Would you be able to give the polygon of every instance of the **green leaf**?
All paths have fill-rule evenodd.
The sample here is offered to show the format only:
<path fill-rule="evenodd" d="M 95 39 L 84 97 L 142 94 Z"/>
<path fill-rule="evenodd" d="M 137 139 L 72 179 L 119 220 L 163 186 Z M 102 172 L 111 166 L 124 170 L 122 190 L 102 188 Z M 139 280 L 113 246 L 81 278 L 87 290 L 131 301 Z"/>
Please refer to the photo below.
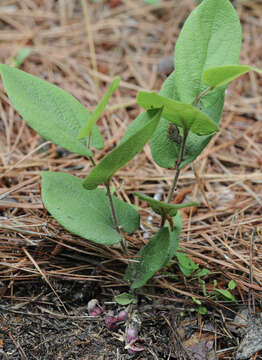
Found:
<path fill-rule="evenodd" d="M 198 269 L 199 265 L 194 262 L 188 255 L 184 253 L 176 252 L 176 256 L 178 260 L 178 264 L 181 271 L 182 271 L 185 276 L 190 276 L 194 271 Z"/>
<path fill-rule="evenodd" d="M 188 203 L 182 204 L 174 204 L 166 203 L 153 199 L 153 198 L 143 194 L 134 191 L 134 195 L 138 197 L 139 199 L 148 203 L 154 212 L 162 216 L 167 215 L 171 216 L 172 217 L 176 215 L 178 210 L 179 209 L 194 206 L 199 206 L 199 204 L 195 202 Z"/>
<path fill-rule="evenodd" d="M 205 268 L 202 269 L 195 273 L 195 276 L 199 278 L 202 277 L 209 275 L 211 273 L 210 270 L 209 270 Z"/>
<path fill-rule="evenodd" d="M 225 298 L 232 301 L 236 302 L 236 300 L 234 296 L 227 290 L 223 289 L 217 289 L 217 287 L 214 291 L 219 294 L 223 296 Z"/>
<path fill-rule="evenodd" d="M 24 61 L 32 52 L 33 51 L 29 48 L 24 47 L 26 48 L 21 48 L 18 53 L 16 57 L 11 59 L 11 66 L 12 64 L 15 68 L 19 68 L 22 65 Z"/>
<path fill-rule="evenodd" d="M 129 161 L 141 150 L 152 135 L 160 119 L 162 109 L 155 109 L 147 112 L 147 118 L 144 126 L 130 136 L 124 141 L 119 144 L 113 151 L 106 156 L 92 169 L 90 173 L 85 180 L 83 184 L 85 188 L 90 190 L 96 188 L 100 184 L 108 182 L 114 173 L 118 171 L 122 167 Z"/>
<path fill-rule="evenodd" d="M 210 68 L 206 70 L 205 71 L 203 75 L 203 83 L 213 88 L 222 86 L 229 83 L 229 82 L 250 71 L 254 71 L 259 73 L 262 74 L 262 70 L 248 66 L 244 65 L 225 65 L 223 66 L 219 66 Z"/>
<path fill-rule="evenodd" d="M 99 130 L 97 125 L 95 124 L 93 128 L 90 140 L 90 147 L 94 147 L 96 149 L 100 150 L 104 148 L 104 139 Z M 87 145 L 88 143 L 88 138 L 90 137 L 87 137 Z"/>
<path fill-rule="evenodd" d="M 137 262 L 130 262 L 126 272 L 126 277 L 125 277 L 127 281 L 132 281 L 131 290 L 144 286 L 149 279 L 158 271 L 165 265 L 168 254 L 169 248 L 169 231 L 167 227 L 162 227 L 158 232 L 149 242 L 149 243 L 138 252 Z"/>
<path fill-rule="evenodd" d="M 194 297 L 192 297 L 193 302 L 197 304 L 197 305 L 201 305 L 201 301 L 198 299 Z"/>
<path fill-rule="evenodd" d="M 125 133 L 120 142 L 120 144 L 124 142 L 129 138 L 134 135 L 138 132 L 147 124 L 148 120 L 148 114 L 147 112 L 143 112 L 130 124 L 125 132 Z"/>
<path fill-rule="evenodd" d="M 231 290 L 234 290 L 237 284 L 236 283 L 234 280 L 230 280 L 228 284 L 228 288 Z"/>
<path fill-rule="evenodd" d="M 199 281 L 202 287 L 203 294 L 206 298 L 207 294 L 207 291 L 205 281 L 201 279 L 199 279 Z"/>
<path fill-rule="evenodd" d="M 113 93 L 118 87 L 120 82 L 120 77 L 116 77 L 110 85 L 106 93 L 100 101 L 96 108 L 89 118 L 88 119 L 86 123 L 80 131 L 78 137 L 78 141 L 88 135 L 89 137 L 91 133 L 93 128 L 93 127 L 103 112 L 109 100 L 109 99 Z"/>
<path fill-rule="evenodd" d="M 114 300 L 119 304 L 124 306 L 125 305 L 131 304 L 132 303 L 136 303 L 136 297 L 135 299 L 134 295 L 130 294 L 125 292 L 126 293 L 121 293 L 120 295 L 114 296 Z"/>
<path fill-rule="evenodd" d="M 158 5 L 160 2 L 160 0 L 144 0 L 145 3 L 152 5 Z"/>
<path fill-rule="evenodd" d="M 108 198 L 105 191 L 98 189 L 91 191 L 85 190 L 83 186 L 83 180 L 66 173 L 52 172 L 41 172 L 42 182 L 42 199 L 45 207 L 57 221 L 69 231 L 86 239 L 100 244 L 111 245 L 120 242 L 121 238 L 120 234 L 115 230 Z M 117 219 L 120 227 L 125 231 L 129 233 L 136 231 L 139 226 L 139 214 L 128 204 L 114 197 L 113 198 Z"/>
<path fill-rule="evenodd" d="M 180 211 L 177 211 L 177 213 L 175 217 L 173 217 L 173 232 L 172 230 L 171 232 L 169 228 L 170 234 L 170 242 L 168 254 L 167 263 L 171 260 L 176 253 L 178 249 L 179 243 L 182 227 L 182 217 Z"/>
<path fill-rule="evenodd" d="M 146 110 L 163 107 L 162 116 L 171 122 L 184 129 L 192 132 L 198 135 L 205 135 L 213 133 L 219 130 L 217 126 L 210 118 L 193 106 L 170 99 L 153 92 L 140 91 L 138 94 L 137 99 L 138 104 L 146 109 Z"/>
<path fill-rule="evenodd" d="M 81 142 L 76 139 L 78 133 L 89 114 L 85 108 L 72 96 L 63 90 L 55 86 L 32 75 L 6 65 L 0 63 L 0 70 L 5 90 L 9 97 L 12 104 L 18 112 L 33 129 L 39 133 L 42 137 L 55 143 L 71 151 L 84 156 L 92 157 L 92 152 Z"/>
<path fill-rule="evenodd" d="M 162 117 L 157 128 L 152 137 L 150 141 L 151 152 L 154 160 L 159 166 L 166 168 L 173 168 L 178 157 L 179 153 L 179 145 L 173 142 L 168 136 L 168 127 L 170 123 L 169 121 Z M 167 78 L 163 84 L 159 94 L 176 100 L 177 98 L 175 92 L 175 72 L 173 71 Z M 188 139 L 190 135 L 195 135 L 189 132 Z M 133 124 L 137 121 L 135 120 Z"/>
<path fill-rule="evenodd" d="M 208 311 L 206 307 L 204 306 L 199 306 L 198 311 L 198 313 L 201 315 L 203 315 L 207 314 Z"/>
<path fill-rule="evenodd" d="M 177 94 L 180 101 L 190 104 L 194 103 L 197 97 L 206 87 L 202 82 L 203 73 L 208 68 L 216 66 L 231 64 L 237 64 L 239 58 L 241 45 L 241 28 L 238 16 L 229 0 L 221 0 L 217 1 L 211 0 L 204 0 L 189 16 L 184 24 L 176 44 L 175 51 L 175 64 L 176 78 L 175 85 Z"/>
<path fill-rule="evenodd" d="M 206 69 L 215 66 L 230 64 L 237 64 L 241 46 L 241 28 L 239 20 L 234 9 L 228 0 L 222 0 L 218 1 L 210 0 L 204 0 L 190 15 L 185 23 L 178 39 L 175 51 L 175 72 L 171 73 L 164 83 L 160 92 L 161 95 L 168 97 L 172 99 L 190 104 L 194 103 L 198 95 L 204 91 L 207 87 L 202 81 L 203 74 Z M 179 145 L 171 141 L 167 136 L 169 123 L 166 119 L 162 118 L 151 140 L 151 150 L 154 161 L 160 166 L 166 168 L 173 168 L 177 160 L 179 152 Z M 225 87 L 220 87 L 209 93 L 200 100 L 198 108 L 213 120 L 218 125 L 220 120 L 224 103 L 224 97 Z M 211 139 L 213 135 L 202 136 L 200 137 L 190 132 L 187 138 L 184 159 L 180 167 L 181 169 L 197 158 L 197 157 L 207 145 Z"/>

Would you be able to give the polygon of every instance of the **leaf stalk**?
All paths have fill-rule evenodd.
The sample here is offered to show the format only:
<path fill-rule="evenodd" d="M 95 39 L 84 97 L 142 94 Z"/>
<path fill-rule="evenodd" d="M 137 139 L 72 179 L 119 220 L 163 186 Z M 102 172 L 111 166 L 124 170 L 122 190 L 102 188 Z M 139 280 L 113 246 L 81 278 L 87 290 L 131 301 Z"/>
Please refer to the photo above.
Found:
<path fill-rule="evenodd" d="M 170 203 L 172 201 L 174 193 L 176 189 L 179 176 L 180 172 L 180 166 L 183 160 L 185 149 L 186 140 L 188 135 L 188 130 L 184 128 L 184 132 L 180 149 L 179 156 L 176 162 L 175 171 L 175 175 L 171 186 L 169 190 L 167 201 L 167 203 Z"/>
<path fill-rule="evenodd" d="M 113 220 L 115 228 L 120 235 L 121 233 L 117 220 L 117 218 L 112 196 L 110 189 L 110 183 L 109 181 L 105 183 L 106 188 L 110 206 Z M 127 246 L 125 239 L 122 238 L 120 243 L 124 254 L 127 255 L 128 255 L 128 251 Z"/>

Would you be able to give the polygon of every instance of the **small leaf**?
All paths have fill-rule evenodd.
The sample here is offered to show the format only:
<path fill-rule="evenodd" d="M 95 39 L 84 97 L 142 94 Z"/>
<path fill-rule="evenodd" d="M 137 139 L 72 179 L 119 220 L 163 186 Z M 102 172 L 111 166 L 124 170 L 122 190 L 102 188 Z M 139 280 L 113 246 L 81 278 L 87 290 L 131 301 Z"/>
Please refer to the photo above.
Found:
<path fill-rule="evenodd" d="M 69 231 L 86 239 L 100 244 L 111 245 L 121 241 L 121 235 L 115 230 L 108 198 L 105 191 L 98 189 L 91 191 L 85 190 L 83 186 L 83 180 L 66 173 L 52 172 L 41 172 L 42 182 L 42 200 L 46 208 L 57 221 Z M 129 233 L 136 231 L 139 226 L 139 214 L 128 204 L 113 196 L 114 205 L 119 226 L 125 231 Z"/>
<path fill-rule="evenodd" d="M 93 127 L 103 112 L 109 100 L 109 99 L 113 93 L 118 87 L 120 82 L 120 77 L 116 77 L 110 85 L 106 93 L 100 101 L 96 108 L 88 119 L 86 123 L 80 131 L 78 136 L 78 140 L 82 139 L 83 138 L 88 135 L 89 137 L 91 133 L 93 128 Z"/>
<path fill-rule="evenodd" d="M 123 306 L 126 305 L 133 303 L 136 303 L 136 298 L 131 294 L 125 292 L 123 293 L 119 294 L 121 295 L 114 296 L 115 301 L 119 304 Z"/>
<path fill-rule="evenodd" d="M 178 264 L 181 271 L 182 271 L 185 276 L 190 276 L 194 271 L 198 269 L 199 265 L 194 262 L 188 255 L 184 253 L 176 252 L 176 256 L 178 260 Z"/>
<path fill-rule="evenodd" d="M 199 306 L 198 311 L 199 314 L 202 315 L 206 315 L 208 311 L 206 307 L 204 306 Z"/>
<path fill-rule="evenodd" d="M 153 198 L 143 194 L 134 191 L 134 195 L 137 196 L 140 200 L 145 201 L 150 205 L 154 212 L 162 216 L 166 215 L 170 215 L 171 217 L 175 216 L 178 210 L 178 209 L 185 208 L 193 206 L 199 206 L 199 204 L 195 202 L 188 203 L 182 204 L 174 204 L 166 203 L 153 199 Z"/>
<path fill-rule="evenodd" d="M 167 227 L 165 227 L 160 229 L 156 235 L 149 241 L 149 243 L 138 252 L 137 262 L 130 262 L 126 272 L 126 277 L 125 277 L 127 281 L 132 281 L 131 290 L 144 286 L 149 279 L 158 271 L 165 265 L 168 256 L 169 246 L 169 231 Z"/>
<path fill-rule="evenodd" d="M 85 188 L 90 190 L 96 188 L 100 184 L 108 182 L 112 175 L 116 172 L 128 162 L 141 150 L 152 135 L 160 119 L 162 109 L 155 109 L 147 112 L 147 120 L 144 126 L 132 135 L 122 142 L 110 153 L 106 156 L 92 169 L 90 173 L 85 180 L 83 184 Z"/>
<path fill-rule="evenodd" d="M 232 301 L 236 302 L 236 300 L 234 296 L 227 290 L 223 289 L 219 289 L 217 288 L 216 287 L 215 292 L 221 295 L 225 298 Z"/>
<path fill-rule="evenodd" d="M 228 284 L 228 288 L 231 290 L 234 290 L 237 284 L 236 283 L 234 280 L 230 280 Z"/>
<path fill-rule="evenodd" d="M 199 281 L 202 286 L 203 295 L 206 297 L 207 295 L 207 291 L 205 281 L 201 279 L 199 279 Z"/>
<path fill-rule="evenodd" d="M 203 75 L 203 83 L 213 88 L 219 87 L 229 83 L 229 82 L 250 71 L 254 71 L 259 73 L 262 74 L 262 70 L 248 66 L 244 65 L 225 65 L 223 66 L 219 66 L 210 68 L 206 70 L 205 71 Z"/>
<path fill-rule="evenodd" d="M 0 70 L 5 90 L 10 98 L 11 103 L 28 124 L 44 138 L 53 142 L 75 153 L 88 157 L 92 156 L 92 152 L 81 142 L 76 139 L 77 134 L 89 115 L 87 111 L 73 96 L 61 89 L 32 75 L 4 64 L 0 64 Z"/>
<path fill-rule="evenodd" d="M 192 297 L 193 302 L 197 304 L 197 305 L 201 305 L 201 301 L 198 299 L 194 297 Z"/>
<path fill-rule="evenodd" d="M 95 124 L 92 131 L 90 142 L 90 147 L 94 147 L 96 149 L 100 150 L 104 148 L 104 139 L 99 130 L 96 124 Z M 88 136 L 87 138 L 87 145 L 88 143 Z"/>
<path fill-rule="evenodd" d="M 144 0 L 144 2 L 150 4 L 151 5 L 155 5 L 159 4 L 160 0 Z"/>
<path fill-rule="evenodd" d="M 209 275 L 211 273 L 210 270 L 204 268 L 200 270 L 195 273 L 195 276 L 199 278 L 202 277 Z"/>
<path fill-rule="evenodd" d="M 29 48 L 24 47 L 26 48 L 21 48 L 18 53 L 16 57 L 11 59 L 11 66 L 12 64 L 15 68 L 19 68 L 22 65 L 24 61 L 32 52 L 33 51 Z"/>
<path fill-rule="evenodd" d="M 198 135 L 207 135 L 215 132 L 219 130 L 217 126 L 210 118 L 195 107 L 191 105 L 170 99 L 153 92 L 140 91 L 138 94 L 137 99 L 138 104 L 145 108 L 146 110 L 163 107 L 162 116 L 171 122 L 182 128 L 192 132 Z"/>

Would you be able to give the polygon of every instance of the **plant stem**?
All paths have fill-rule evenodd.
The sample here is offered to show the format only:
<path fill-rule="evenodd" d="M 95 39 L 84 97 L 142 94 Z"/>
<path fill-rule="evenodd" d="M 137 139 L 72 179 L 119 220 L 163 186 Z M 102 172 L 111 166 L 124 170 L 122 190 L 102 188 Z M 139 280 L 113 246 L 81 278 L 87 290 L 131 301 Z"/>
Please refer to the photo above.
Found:
<path fill-rule="evenodd" d="M 90 160 L 93 166 L 94 166 L 95 168 L 96 164 L 94 160 L 93 157 L 90 157 Z"/>
<path fill-rule="evenodd" d="M 201 93 L 197 96 L 195 101 L 194 106 L 197 106 L 201 98 L 205 96 L 206 94 L 214 89 L 213 87 L 209 87 L 206 89 Z"/>
<path fill-rule="evenodd" d="M 120 229 L 118 225 L 115 209 L 113 202 L 112 193 L 111 195 L 110 187 L 110 183 L 109 181 L 105 183 L 105 185 L 107 190 L 107 194 L 109 201 L 110 206 L 113 220 L 115 228 L 119 234 L 121 234 Z M 122 238 L 121 241 L 121 246 L 124 254 L 127 255 L 128 255 L 128 252 L 126 243 L 125 239 Z"/>
<path fill-rule="evenodd" d="M 175 171 L 175 175 L 170 189 L 168 194 L 167 203 L 170 203 L 172 200 L 174 193 L 176 189 L 177 183 L 179 177 L 180 171 L 180 166 L 183 160 L 185 149 L 185 145 L 188 133 L 188 132 L 185 128 L 182 141 L 179 153 L 179 156 L 176 162 Z"/>
<path fill-rule="evenodd" d="M 185 128 L 182 142 L 180 149 L 179 156 L 176 163 L 175 170 L 176 171 L 175 174 L 171 187 L 168 194 L 167 203 L 169 203 L 172 201 L 173 195 L 176 189 L 177 183 L 179 176 L 180 172 L 180 168 L 181 163 L 183 160 L 185 149 L 185 145 L 188 134 L 188 132 Z M 208 87 L 208 88 L 198 95 L 195 101 L 194 106 L 197 106 L 201 98 L 203 97 L 209 92 L 213 90 L 213 87 Z M 166 218 L 163 218 L 162 221 L 162 225 L 164 221 L 165 223 Z"/>

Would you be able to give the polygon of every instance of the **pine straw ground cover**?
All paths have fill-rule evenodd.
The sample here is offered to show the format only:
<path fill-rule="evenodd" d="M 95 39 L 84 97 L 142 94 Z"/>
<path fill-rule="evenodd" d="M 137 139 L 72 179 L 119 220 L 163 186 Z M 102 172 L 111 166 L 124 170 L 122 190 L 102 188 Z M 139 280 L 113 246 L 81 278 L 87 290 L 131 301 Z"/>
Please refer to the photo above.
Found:
<path fill-rule="evenodd" d="M 239 340 L 230 330 L 229 324 L 240 307 L 210 296 L 204 296 L 202 286 L 198 279 L 185 278 L 175 265 L 167 270 L 176 275 L 172 278 L 160 274 L 143 288 L 138 309 L 142 323 L 140 337 L 144 339 L 145 350 L 137 355 L 128 354 L 118 336 L 121 330 L 109 331 L 101 317 L 91 321 L 87 315 L 87 301 L 96 297 L 106 309 L 119 310 L 112 296 L 128 290 L 123 278 L 126 261 L 119 249 L 98 246 L 71 234 L 61 227 L 43 208 L 40 195 L 40 170 L 64 171 L 84 178 L 90 170 L 85 158 L 69 153 L 42 139 L 14 112 L 5 94 L 1 82 L 0 123 L 0 261 L 1 299 L 0 358 L 5 359 L 158 359 L 175 359 L 198 358 L 189 353 L 185 337 L 199 343 L 203 336 L 211 341 L 211 349 L 202 352 L 202 358 L 218 359 L 233 359 Z M 33 50 L 21 68 L 67 90 L 91 110 L 104 93 L 109 82 L 118 74 L 121 78 L 121 84 L 100 124 L 106 140 L 106 147 L 95 156 L 99 159 L 118 143 L 125 130 L 140 110 L 135 104 L 136 92 L 141 89 L 158 90 L 166 76 L 172 69 L 169 59 L 183 22 L 196 4 L 192 1 L 164 0 L 156 6 L 146 4 L 141 0 L 114 0 L 97 2 L 70 0 L 0 0 L 0 63 L 9 63 L 25 45 Z M 175 201 L 196 200 L 200 202 L 200 208 L 183 212 L 184 222 L 181 246 L 195 262 L 212 272 L 205 280 L 208 295 L 213 288 L 213 279 L 217 280 L 217 288 L 226 289 L 229 281 L 234 280 L 237 286 L 233 292 L 240 305 L 249 305 L 252 311 L 261 312 L 262 286 L 262 141 L 261 78 L 251 72 L 233 83 L 229 89 L 220 131 L 192 167 L 184 168 Z M 158 192 L 165 198 L 173 173 L 157 166 L 151 160 L 150 150 L 148 144 L 138 156 L 117 174 L 114 181 L 119 197 L 129 202 L 134 201 L 130 193 L 140 191 L 152 196 Z M 262 68 L 262 2 L 258 1 L 234 2 L 242 23 L 243 45 L 240 62 Z M 155 230 L 158 218 L 150 219 L 146 207 L 142 217 L 143 229 L 130 240 L 130 251 L 136 252 L 147 240 L 148 232 Z M 189 310 L 198 306 L 191 301 L 193 296 L 208 308 L 208 317 Z M 251 359 L 262 358 L 257 352 Z M 181 330 L 181 321 L 184 326 L 187 336 Z M 181 312 L 185 312 L 185 318 L 180 318 Z"/>

